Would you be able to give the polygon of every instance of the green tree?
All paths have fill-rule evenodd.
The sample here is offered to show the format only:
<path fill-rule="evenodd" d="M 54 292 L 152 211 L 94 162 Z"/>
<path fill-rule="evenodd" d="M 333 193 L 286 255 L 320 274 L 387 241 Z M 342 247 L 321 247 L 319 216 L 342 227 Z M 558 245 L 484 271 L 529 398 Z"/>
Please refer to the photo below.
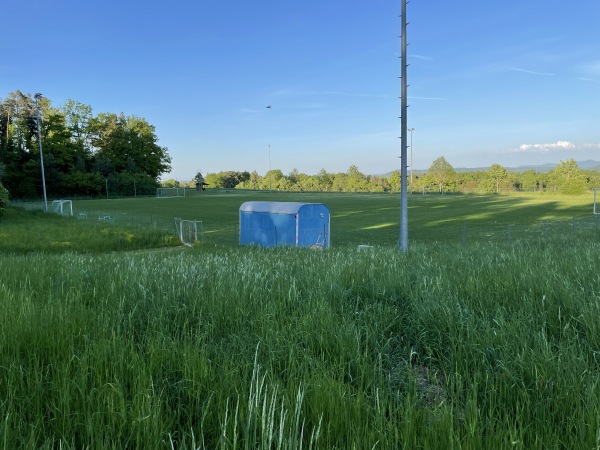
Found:
<path fill-rule="evenodd" d="M 9 197 L 8 192 L 0 182 L 0 219 L 4 214 L 9 201 Z"/>
<path fill-rule="evenodd" d="M 520 179 L 521 189 L 524 191 L 530 191 L 534 192 L 539 186 L 539 178 L 534 170 L 527 170 L 520 175 Z"/>
<path fill-rule="evenodd" d="M 161 186 L 165 188 L 175 188 L 179 187 L 179 181 L 174 179 L 168 179 L 161 182 Z"/>
<path fill-rule="evenodd" d="M 401 179 L 400 172 L 396 170 L 394 171 L 393 171 L 388 180 L 389 186 L 390 184 L 390 189 L 394 192 L 398 192 L 400 191 L 401 183 Z M 412 185 L 411 188 L 412 190 Z"/>
<path fill-rule="evenodd" d="M 128 116 L 112 114 L 99 114 L 98 119 L 99 136 L 96 144 L 99 149 L 97 154 L 107 157 L 112 163 L 116 172 L 140 172 L 156 179 L 162 174 L 170 171 L 171 158 L 168 154 L 168 149 L 158 145 L 154 126 L 150 125 L 145 119 L 134 116 Z"/>
<path fill-rule="evenodd" d="M 497 193 L 499 193 L 501 183 L 508 178 L 508 171 L 504 167 L 499 164 L 492 164 L 488 170 L 487 175 L 494 181 L 495 191 Z"/>
<path fill-rule="evenodd" d="M 443 156 L 436 159 L 432 164 L 428 170 L 428 173 L 433 179 L 438 186 L 441 193 L 445 192 L 444 191 L 444 187 L 453 179 L 455 175 L 455 171 L 453 167 L 449 164 Z"/>
<path fill-rule="evenodd" d="M 328 173 L 327 173 L 325 169 L 321 169 L 317 175 L 317 177 L 319 181 L 319 189 L 322 191 L 330 191 L 332 190 L 333 180 L 334 176 Z"/>
<path fill-rule="evenodd" d="M 556 167 L 556 168 L 548 173 L 548 179 L 552 186 L 561 193 L 566 194 L 582 194 L 587 188 L 587 180 L 585 175 L 579 168 L 575 160 L 570 158 L 569 160 L 560 162 Z"/>

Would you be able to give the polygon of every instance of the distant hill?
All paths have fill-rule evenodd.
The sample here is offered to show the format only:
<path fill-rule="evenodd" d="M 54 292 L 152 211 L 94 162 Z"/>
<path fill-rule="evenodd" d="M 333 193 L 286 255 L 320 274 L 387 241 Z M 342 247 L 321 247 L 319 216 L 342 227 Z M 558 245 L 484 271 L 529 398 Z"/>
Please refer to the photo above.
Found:
<path fill-rule="evenodd" d="M 558 163 L 544 163 L 546 164 L 532 165 L 526 165 L 514 167 L 506 167 L 507 171 L 521 173 L 529 170 L 533 170 L 540 173 L 545 173 L 554 169 Z M 595 170 L 600 171 L 600 161 L 590 160 L 586 160 L 577 162 L 578 167 L 583 170 Z M 489 166 L 485 167 L 470 167 L 472 168 L 461 167 L 455 168 L 455 172 L 471 172 L 488 171 Z M 412 174 L 422 174 L 427 173 L 427 169 L 415 169 Z M 389 177 L 392 172 L 390 172 L 380 176 L 385 177 Z"/>

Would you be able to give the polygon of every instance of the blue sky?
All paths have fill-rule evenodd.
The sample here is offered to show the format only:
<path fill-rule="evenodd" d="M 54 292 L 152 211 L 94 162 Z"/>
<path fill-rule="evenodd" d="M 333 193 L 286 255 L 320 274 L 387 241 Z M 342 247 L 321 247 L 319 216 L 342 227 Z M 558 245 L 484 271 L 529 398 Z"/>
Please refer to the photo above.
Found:
<path fill-rule="evenodd" d="M 174 170 L 162 178 L 191 179 L 197 171 L 247 170 L 265 174 L 269 167 L 288 173 L 295 168 L 304 173 L 344 172 L 354 164 L 365 174 L 382 174 L 399 168 L 400 138 L 399 104 L 400 1 L 306 0 L 301 2 L 218 0 L 159 2 L 152 0 L 95 1 L 34 0 L 27 2 L 3 2 L 0 35 L 0 98 L 12 91 L 41 92 L 58 106 L 70 98 L 92 106 L 94 113 L 109 112 L 139 115 L 155 126 L 160 145 L 168 147 Z M 466 0 L 461 2 L 412 0 L 408 5 L 409 105 L 408 126 L 413 128 L 413 168 L 426 170 L 435 158 L 443 156 L 455 167 L 486 167 L 494 163 L 511 166 L 557 162 L 571 158 L 600 160 L 600 2 L 596 0 Z"/>

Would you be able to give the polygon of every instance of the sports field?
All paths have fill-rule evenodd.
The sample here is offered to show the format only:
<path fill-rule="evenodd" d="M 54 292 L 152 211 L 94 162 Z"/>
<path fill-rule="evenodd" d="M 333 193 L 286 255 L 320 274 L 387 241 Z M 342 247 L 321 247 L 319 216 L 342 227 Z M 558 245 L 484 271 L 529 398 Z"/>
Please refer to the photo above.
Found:
<path fill-rule="evenodd" d="M 0 448 L 71 449 L 91 448 L 182 449 L 541 449 L 595 449 L 600 441 L 600 257 L 600 237 L 588 197 L 520 196 L 411 196 L 411 235 L 416 236 L 406 254 L 396 248 L 398 199 L 392 196 L 331 194 L 327 195 L 249 194 L 233 192 L 176 199 L 133 199 L 75 202 L 75 213 L 87 211 L 85 218 L 66 218 L 12 208 L 0 223 Z M 333 247 L 326 251 L 287 248 L 263 249 L 236 246 L 237 209 L 242 202 L 256 199 L 324 202 L 332 211 Z M 181 247 L 170 226 L 174 217 L 201 219 L 206 223 L 206 239 L 194 248 Z M 529 229 L 527 238 L 492 239 L 489 230 L 494 226 Z M 560 220 L 560 231 L 541 234 L 534 224 Z M 476 239 L 468 238 L 479 226 L 487 231 Z M 465 228 L 454 237 L 444 236 L 445 230 Z M 361 251 L 356 243 L 379 244 Z"/>
<path fill-rule="evenodd" d="M 205 243 L 220 246 L 237 245 L 238 211 L 241 204 L 246 201 L 291 201 L 324 203 L 331 210 L 331 243 L 337 246 L 364 244 L 390 246 L 396 245 L 399 234 L 400 200 L 398 195 L 389 194 L 281 193 L 234 191 L 206 191 L 202 194 L 192 191 L 186 197 L 80 201 L 74 203 L 75 211 L 111 216 L 124 223 L 159 224 L 164 228 L 172 228 L 174 217 L 203 221 Z M 504 195 L 498 196 L 414 194 L 409 196 L 409 238 L 417 242 L 453 242 L 475 239 L 507 240 L 510 227 L 510 239 L 544 237 L 544 225 L 546 235 L 571 233 L 574 221 L 588 228 L 596 228 L 596 221 L 592 214 L 593 200 L 591 194 L 580 196 L 564 196 L 539 193 Z"/>

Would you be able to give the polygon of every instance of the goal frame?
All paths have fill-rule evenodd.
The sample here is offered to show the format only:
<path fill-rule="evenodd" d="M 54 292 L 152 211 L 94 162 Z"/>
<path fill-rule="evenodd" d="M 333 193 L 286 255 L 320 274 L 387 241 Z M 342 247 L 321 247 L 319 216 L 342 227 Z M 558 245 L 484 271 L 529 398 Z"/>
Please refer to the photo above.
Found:
<path fill-rule="evenodd" d="M 181 243 L 186 246 L 191 247 L 195 245 L 195 243 L 202 239 L 203 228 L 203 224 L 201 220 L 189 220 L 178 218 L 174 218 L 176 232 L 179 238 Z"/>
<path fill-rule="evenodd" d="M 175 188 L 157 188 L 156 198 L 169 198 L 186 197 L 186 187 L 179 187 Z M 175 195 L 164 195 L 162 194 L 172 193 Z"/>
<path fill-rule="evenodd" d="M 52 200 L 52 210 L 55 214 L 73 216 L 72 200 Z"/>

